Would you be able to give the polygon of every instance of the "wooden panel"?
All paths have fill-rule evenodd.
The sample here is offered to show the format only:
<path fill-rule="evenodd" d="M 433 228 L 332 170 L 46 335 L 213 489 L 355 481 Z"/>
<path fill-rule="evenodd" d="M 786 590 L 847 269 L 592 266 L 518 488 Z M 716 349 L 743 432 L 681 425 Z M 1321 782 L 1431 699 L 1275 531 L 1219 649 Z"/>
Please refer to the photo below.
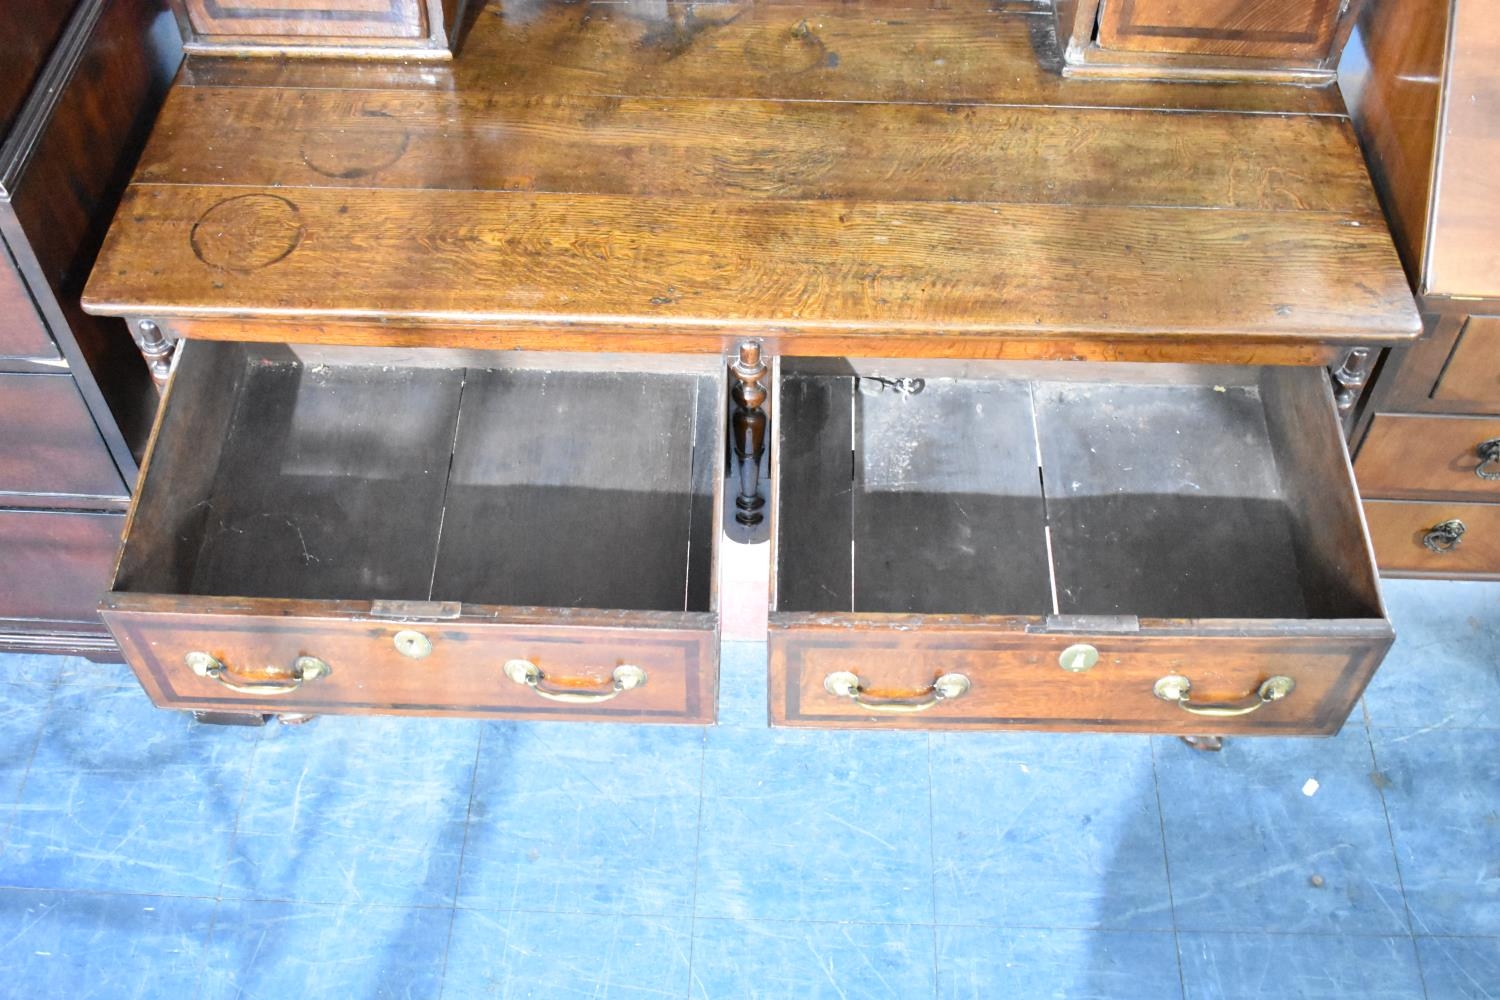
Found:
<path fill-rule="evenodd" d="M 166 0 L 135 0 L 106 3 L 89 0 L 99 8 L 97 19 L 74 22 L 82 30 L 69 32 L 67 72 L 54 79 L 48 92 L 47 123 L 17 161 L 0 165 L 0 176 L 9 167 L 19 172 L 0 178 L 11 204 L 0 207 L 0 227 L 66 357 L 120 467 L 134 471 L 133 447 L 143 447 L 157 398 L 145 368 L 122 322 L 87 316 L 77 299 L 157 106 L 181 58 L 180 32 Z"/>
<path fill-rule="evenodd" d="M 1376 417 L 1356 459 L 1355 467 L 1362 495 L 1369 497 L 1415 497 L 1455 494 L 1479 500 L 1500 500 L 1500 481 L 1483 478 L 1475 473 L 1480 464 L 1476 449 L 1482 442 L 1500 438 L 1500 418 L 1412 415 L 1383 413 Z M 1500 473 L 1497 463 L 1488 463 L 1486 471 Z"/>
<path fill-rule="evenodd" d="M 1382 623 L 1329 623 L 1328 635 L 1182 634 L 1025 634 L 1020 623 L 998 627 L 957 626 L 921 631 L 904 622 L 858 629 L 772 620 L 770 634 L 770 701 L 772 723 L 835 728 L 1057 729 L 1192 734 L 1209 730 L 1222 734 L 1329 734 L 1338 731 L 1392 639 Z M 1286 699 L 1239 718 L 1204 720 L 1154 696 L 1153 683 L 1165 674 L 1183 674 L 1192 682 L 1194 699 L 1240 702 L 1271 675 L 1290 675 L 1298 686 Z M 920 696 L 941 673 L 963 673 L 973 685 L 967 694 L 919 713 L 899 715 L 872 711 L 824 691 L 824 679 L 833 671 L 854 672 L 872 696 L 890 698 Z M 1101 655 L 1098 664 L 1085 673 L 1070 673 L 1059 666 L 1060 653 L 1075 643 L 1091 643 Z"/>
<path fill-rule="evenodd" d="M 178 88 L 168 100 L 135 178 L 137 182 L 591 193 L 662 197 L 790 198 L 1216 207 L 1289 211 L 1379 212 L 1349 123 L 1333 118 L 1206 113 L 1171 116 L 1145 110 L 974 106 L 959 108 L 861 102 L 786 102 L 569 96 L 521 97 L 506 93 L 415 91 L 359 92 L 196 87 Z"/>
<path fill-rule="evenodd" d="M 1105 0 L 1099 17 L 1098 42 L 1102 47 L 1145 52 L 1166 52 L 1295 60 L 1318 60 L 1328 56 L 1340 8 L 1339 0 Z"/>
<path fill-rule="evenodd" d="M 0 136 L 4 136 L 10 128 L 79 0 L 6 0 L 0 7 Z"/>
<path fill-rule="evenodd" d="M 1008 11 L 986 0 L 950 0 L 942 4 L 894 4 L 881 0 L 830 0 L 776 4 L 744 0 L 720 4 L 672 4 L 661 2 L 596 3 L 544 0 L 506 6 L 503 17 L 479 16 L 454 66 L 437 70 L 322 62 L 295 66 L 252 60 L 197 60 L 185 70 L 189 83 L 334 89 L 432 88 L 435 76 L 441 88 L 490 94 L 740 98 L 751 95 L 768 99 L 924 103 L 993 103 L 1141 108 L 1210 108 L 1285 113 L 1342 114 L 1342 104 L 1333 88 L 1253 84 L 1161 86 L 1154 82 L 1097 83 L 1068 80 L 1038 60 L 1032 37 L 1050 21 L 1049 13 Z"/>
<path fill-rule="evenodd" d="M 4 244 L 0 241 L 0 356 L 19 357 L 58 357 L 57 348 L 46 328 Z"/>
<path fill-rule="evenodd" d="M 1500 578 L 1500 504 L 1437 502 L 1407 502 L 1366 500 L 1364 506 L 1381 572 L 1399 576 Z M 1466 528 L 1457 546 L 1448 551 L 1434 552 L 1424 544 L 1424 538 L 1434 527 L 1452 519 L 1460 520 Z"/>
<path fill-rule="evenodd" d="M 1420 285 L 1426 250 L 1427 226 L 1451 0 L 1378 0 L 1363 5 L 1355 33 L 1339 66 L 1340 85 L 1361 138 L 1372 177 L 1388 213 L 1392 232 L 1414 287 Z"/>
<path fill-rule="evenodd" d="M 109 576 L 124 520 L 120 514 L 0 510 L 0 619 L 86 623 L 98 626 L 98 603 L 108 587 Z M 0 633 L 16 629 L 20 623 L 12 621 L 0 625 Z"/>
<path fill-rule="evenodd" d="M 1460 404 L 1500 412 L 1500 317 L 1473 316 L 1465 323 L 1456 345 L 1432 393 L 1432 398 L 1445 403 Z"/>
<path fill-rule="evenodd" d="M 894 332 L 1039 337 L 1062 334 L 1304 339 L 1311 342 L 1385 343 L 1414 337 L 1421 327 L 1384 226 L 1330 214 L 931 203 L 669 200 L 469 192 L 195 187 L 135 184 L 128 192 L 85 296 L 89 309 L 102 313 L 383 318 L 396 322 L 469 322 L 503 330 L 580 321 L 599 328 L 652 326 L 665 332 L 738 323 L 745 330 Z"/>
<path fill-rule="evenodd" d="M 1441 128 L 1442 146 L 1438 162 L 1432 211 L 1431 243 L 1422 290 L 1435 296 L 1500 297 L 1500 202 L 1495 195 L 1494 165 L 1500 157 L 1500 27 L 1489 4 L 1472 0 L 1458 0 L 1454 7 Z"/>
<path fill-rule="evenodd" d="M 1037 422 L 1061 614 L 1199 618 L 1302 618 L 1308 615 L 1292 535 L 1293 516 L 1286 503 L 1257 388 L 1237 385 L 1152 386 L 1042 382 L 1036 386 Z"/>
<path fill-rule="evenodd" d="M 247 602 L 179 601 L 112 595 L 103 615 L 151 698 L 159 707 L 323 713 L 457 715 L 568 720 L 704 723 L 713 719 L 717 685 L 717 637 L 708 615 L 695 616 L 700 627 L 682 627 L 689 620 L 679 615 L 676 627 L 620 616 L 496 620 L 473 607 L 465 617 L 435 621 L 394 621 L 369 618 L 369 605 L 294 605 L 271 601 Z M 501 667 L 510 658 L 535 662 L 550 683 L 584 692 L 608 691 L 613 669 L 630 663 L 647 671 L 646 684 L 597 705 L 564 704 L 544 699 L 506 678 Z M 297 656 L 316 655 L 332 667 L 331 673 L 286 695 L 243 694 L 191 673 L 182 657 L 197 649 L 217 657 L 244 683 L 284 681 Z M 415 660 L 397 651 L 394 636 L 405 628 L 420 631 L 432 644 L 431 655 Z"/>
<path fill-rule="evenodd" d="M 4 447 L 0 451 L 0 503 L 15 505 L 45 501 L 61 504 L 109 499 L 123 500 L 127 491 L 69 375 L 0 374 L 0 427 L 4 427 Z"/>
<path fill-rule="evenodd" d="M 425 34 L 425 14 L 422 0 L 183 0 L 193 27 L 200 35 L 265 36 L 305 37 L 316 40 L 332 38 L 416 38 Z"/>

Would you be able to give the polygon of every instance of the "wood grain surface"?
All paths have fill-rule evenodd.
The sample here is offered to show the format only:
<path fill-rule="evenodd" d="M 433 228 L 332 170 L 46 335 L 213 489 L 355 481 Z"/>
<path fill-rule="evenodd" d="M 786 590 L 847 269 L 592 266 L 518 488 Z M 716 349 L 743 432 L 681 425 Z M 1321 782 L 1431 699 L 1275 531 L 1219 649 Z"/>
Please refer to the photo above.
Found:
<path fill-rule="evenodd" d="M 1437 578 L 1500 579 L 1500 504 L 1468 503 L 1446 501 L 1408 502 L 1370 499 L 1364 505 L 1381 573 L 1388 575 Z M 1461 521 L 1466 528 L 1457 546 L 1448 551 L 1433 552 L 1423 544 L 1423 537 L 1436 526 L 1453 519 Z"/>
<path fill-rule="evenodd" d="M 1182 340 L 1204 345 L 1390 343 L 1411 338 L 1419 325 L 1346 118 L 1301 88 L 1078 84 L 1042 70 L 1030 39 L 1041 12 L 963 2 L 945 10 L 737 3 L 690 6 L 531 3 L 484 10 L 453 69 L 418 80 L 404 71 L 312 65 L 195 69 L 177 87 L 112 231 L 86 296 L 91 310 L 239 324 L 291 319 L 353 331 L 425 326 L 481 328 L 492 336 L 566 329 L 681 337 L 776 336 L 795 354 L 798 336 L 904 336 L 915 353 L 984 352 L 986 341 Z"/>

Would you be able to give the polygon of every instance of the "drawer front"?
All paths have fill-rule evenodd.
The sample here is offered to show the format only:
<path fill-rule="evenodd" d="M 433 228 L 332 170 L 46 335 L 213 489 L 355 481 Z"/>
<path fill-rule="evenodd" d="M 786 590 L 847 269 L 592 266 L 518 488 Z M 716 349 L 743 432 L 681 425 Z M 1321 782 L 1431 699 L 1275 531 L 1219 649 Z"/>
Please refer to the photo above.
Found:
<path fill-rule="evenodd" d="M 419 38 L 425 33 L 423 4 L 418 0 L 185 0 L 189 16 L 195 30 L 204 35 L 304 37 L 310 39 L 399 38 Z"/>
<path fill-rule="evenodd" d="M 6 248 L 0 245 L 0 357 L 33 358 L 41 357 L 54 358 L 58 356 L 58 352 L 13 264 Z"/>
<path fill-rule="evenodd" d="M 99 624 L 98 606 L 101 595 L 107 590 L 111 567 L 118 548 L 124 516 L 115 514 L 0 510 L 0 618 Z"/>
<path fill-rule="evenodd" d="M 1387 573 L 1445 578 L 1459 576 L 1500 576 L 1500 504 L 1383 501 L 1370 499 L 1364 505 L 1380 571 Z"/>
<path fill-rule="evenodd" d="M 1464 325 L 1457 342 L 1432 393 L 1432 398 L 1442 402 L 1489 410 L 1500 410 L 1500 317 L 1471 316 Z"/>
<path fill-rule="evenodd" d="M 122 500 L 127 496 L 124 484 L 70 375 L 10 374 L 0 376 L 0 428 L 4 428 L 5 440 L 0 450 L 0 503 L 21 504 L 36 503 L 40 497 L 50 502 Z"/>
<path fill-rule="evenodd" d="M 154 703 L 165 708 L 310 713 L 454 715 L 568 720 L 700 723 L 712 721 L 717 685 L 717 637 L 713 631 L 501 624 L 468 620 L 407 623 L 343 617 L 302 617 L 272 614 L 162 613 L 124 609 L 108 603 L 102 615 Z M 315 657 L 328 666 L 327 674 L 298 682 L 295 666 L 301 657 Z M 528 661 L 539 673 L 534 686 L 509 676 L 508 661 Z M 221 666 L 201 675 L 189 667 L 189 654 L 206 654 Z M 543 696 L 542 691 L 578 699 L 564 702 Z M 645 677 L 621 671 L 621 667 L 637 667 Z"/>
<path fill-rule="evenodd" d="M 1338 0 L 1134 0 L 1105 0 L 1100 14 L 1098 35 L 1100 47 L 1130 51 L 1308 60 L 1318 60 L 1328 55 L 1340 8 Z"/>
<path fill-rule="evenodd" d="M 1466 495 L 1477 500 L 1500 500 L 1500 418 L 1429 416 L 1382 414 L 1376 417 L 1354 464 L 1362 495 L 1376 497 L 1401 497 L 1446 494 Z M 1481 453 L 1494 455 L 1487 460 Z"/>
<path fill-rule="evenodd" d="M 771 713 L 774 724 L 826 727 L 1085 730 L 1179 734 L 1331 734 L 1343 723 L 1391 641 L 1389 632 L 1320 637 L 1292 636 L 1033 635 L 976 628 L 925 634 L 891 629 L 773 628 L 770 635 Z M 912 712 L 874 709 L 827 689 L 829 675 L 844 672 L 859 677 L 862 702 L 895 699 L 921 706 L 942 676 L 963 675 L 968 690 Z M 1156 696 L 1156 683 L 1168 675 L 1188 678 L 1188 707 Z M 1277 676 L 1290 677 L 1296 686 L 1281 699 L 1262 703 L 1256 696 L 1262 684 Z M 1246 708 L 1259 707 L 1234 717 L 1204 717 L 1187 710 L 1200 705 Z M 1089 661 L 1081 646 L 1097 651 L 1097 662 L 1076 673 L 1061 666 L 1064 659 L 1077 668 Z"/>

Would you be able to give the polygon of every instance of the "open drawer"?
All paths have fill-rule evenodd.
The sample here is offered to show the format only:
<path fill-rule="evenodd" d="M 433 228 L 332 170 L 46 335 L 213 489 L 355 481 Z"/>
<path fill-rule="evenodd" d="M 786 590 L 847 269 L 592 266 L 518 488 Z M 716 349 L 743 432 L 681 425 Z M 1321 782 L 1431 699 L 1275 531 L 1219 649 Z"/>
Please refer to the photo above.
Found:
<path fill-rule="evenodd" d="M 725 375 L 721 359 L 352 349 L 189 341 L 184 344 L 158 420 L 103 616 L 153 700 L 165 708 L 296 713 L 375 712 L 704 723 L 713 718 L 717 684 L 718 624 L 714 540 L 719 536 L 724 454 Z"/>
<path fill-rule="evenodd" d="M 786 359 L 773 377 L 774 554 L 769 628 L 771 721 L 790 725 L 1080 729 L 1196 734 L 1336 732 L 1392 641 L 1333 398 L 1322 369 L 1110 364 L 1010 364 Z"/>

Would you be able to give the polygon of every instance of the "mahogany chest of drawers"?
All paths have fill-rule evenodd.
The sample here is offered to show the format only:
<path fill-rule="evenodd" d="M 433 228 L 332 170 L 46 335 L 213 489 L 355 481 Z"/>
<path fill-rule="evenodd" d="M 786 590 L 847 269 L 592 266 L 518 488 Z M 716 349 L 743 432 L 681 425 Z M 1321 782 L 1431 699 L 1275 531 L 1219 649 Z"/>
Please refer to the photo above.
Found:
<path fill-rule="evenodd" d="M 180 60 L 181 45 L 166 0 L 17 0 L 0 7 L 0 429 L 0 649 L 118 655 L 95 610 L 109 577 L 140 449 L 145 445 L 155 401 L 149 377 L 121 321 L 84 315 L 78 296 L 154 113 Z"/>

